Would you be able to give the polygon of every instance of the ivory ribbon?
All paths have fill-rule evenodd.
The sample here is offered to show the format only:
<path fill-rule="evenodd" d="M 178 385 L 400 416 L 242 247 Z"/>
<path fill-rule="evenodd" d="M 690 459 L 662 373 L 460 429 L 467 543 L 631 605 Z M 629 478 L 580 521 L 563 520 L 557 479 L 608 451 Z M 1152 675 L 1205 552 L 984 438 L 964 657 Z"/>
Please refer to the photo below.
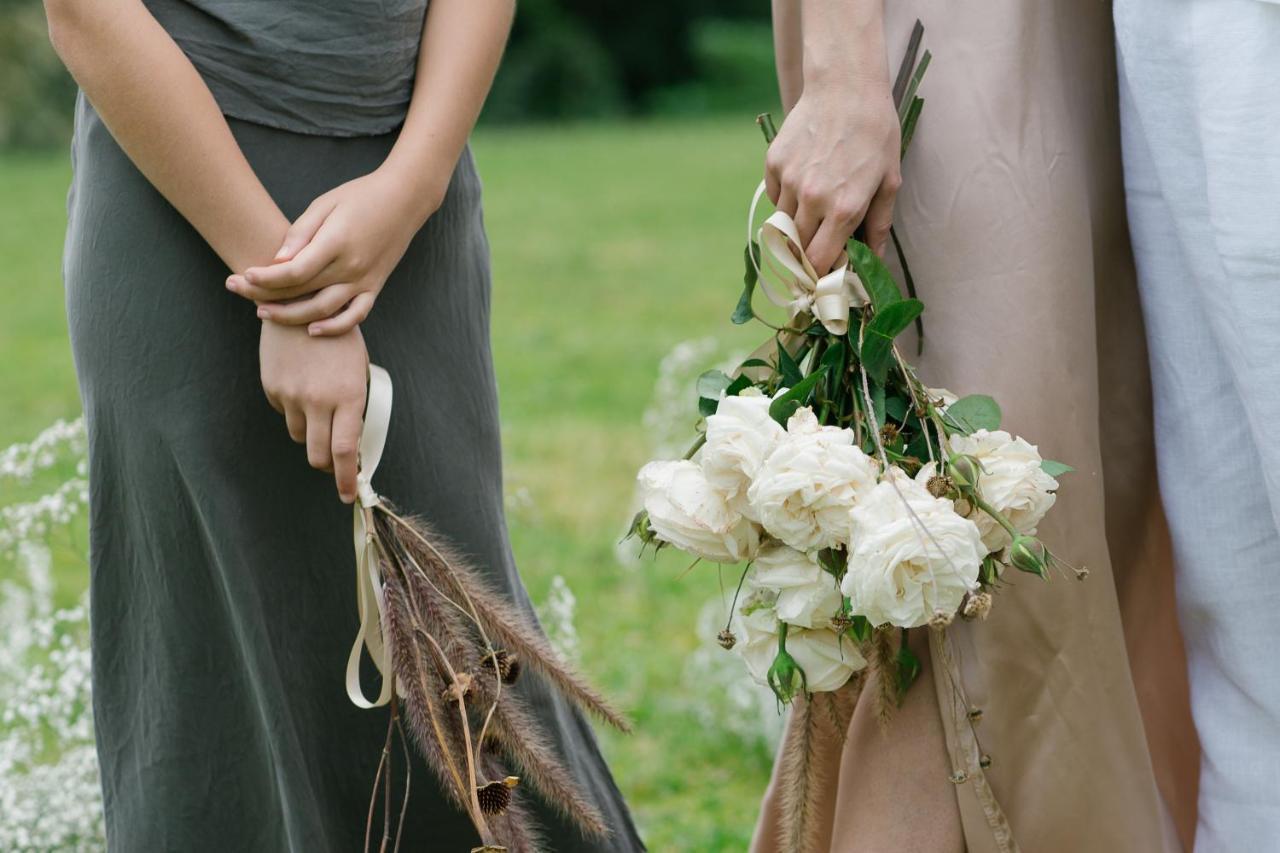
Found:
<path fill-rule="evenodd" d="M 816 317 L 829 332 L 836 335 L 845 335 L 849 328 L 849 316 L 852 309 L 865 305 L 869 300 L 862 282 L 849 267 L 847 255 L 842 251 L 835 268 L 820 276 L 805 254 L 795 221 L 783 211 L 776 211 L 769 216 L 753 236 L 752 232 L 758 207 L 767 187 L 762 181 L 753 196 L 748 219 L 748 243 L 755 237 L 760 245 L 761 264 L 752 258 L 758 276 L 760 288 L 772 303 L 789 311 L 788 327 L 800 331 L 808 326 L 811 317 Z"/>
<path fill-rule="evenodd" d="M 393 681 L 389 652 L 390 646 L 384 622 L 385 604 L 372 517 L 373 509 L 382 501 L 372 486 L 372 479 L 382 456 L 388 430 L 392 401 L 392 383 L 387 371 L 370 363 L 368 393 L 363 427 L 359 443 L 359 463 L 357 499 L 354 506 L 354 542 L 360 627 L 348 658 L 346 670 L 346 690 L 351 701 L 358 707 L 367 709 L 381 706 L 390 701 Z M 381 689 L 376 699 L 370 701 L 364 694 L 359 675 L 362 648 L 367 648 L 369 656 L 381 674 Z"/>

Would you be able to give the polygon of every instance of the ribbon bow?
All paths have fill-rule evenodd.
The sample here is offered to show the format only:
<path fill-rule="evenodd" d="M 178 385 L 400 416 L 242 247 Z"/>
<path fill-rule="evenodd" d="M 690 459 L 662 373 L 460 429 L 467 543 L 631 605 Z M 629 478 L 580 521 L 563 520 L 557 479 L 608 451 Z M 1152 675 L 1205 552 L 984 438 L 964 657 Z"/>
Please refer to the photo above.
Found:
<path fill-rule="evenodd" d="M 852 309 L 867 304 L 868 297 L 862 283 L 849 267 L 847 255 L 842 252 L 834 269 L 820 276 L 803 250 L 797 227 L 789 214 L 776 210 L 764 222 L 754 236 L 758 240 L 762 265 L 752 257 L 761 289 L 772 303 L 789 312 L 788 327 L 801 332 L 815 317 L 832 334 L 845 335 L 849 328 L 849 316 Z M 766 189 L 762 181 L 753 197 L 748 220 L 748 239 L 750 243 L 757 208 Z"/>
<path fill-rule="evenodd" d="M 346 686 L 348 697 L 358 707 L 367 709 L 382 706 L 390 700 L 393 680 L 385 622 L 385 602 L 380 575 L 372 512 L 382 502 L 372 486 L 372 479 L 382 456 L 388 430 L 392 400 L 392 382 L 385 369 L 370 363 L 368 397 L 359 447 L 360 469 L 357 478 L 357 500 L 354 507 L 354 541 L 360 626 L 349 656 L 346 669 Z M 382 676 L 381 688 L 377 698 L 371 701 L 365 697 L 359 675 L 362 648 L 367 648 L 370 657 Z"/>

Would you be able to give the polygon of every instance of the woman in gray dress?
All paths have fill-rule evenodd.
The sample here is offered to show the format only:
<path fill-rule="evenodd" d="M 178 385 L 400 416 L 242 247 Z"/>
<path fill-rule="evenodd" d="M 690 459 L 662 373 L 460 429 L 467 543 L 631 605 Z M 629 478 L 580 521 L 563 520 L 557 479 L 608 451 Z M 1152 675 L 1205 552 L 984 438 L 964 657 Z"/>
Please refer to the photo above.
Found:
<path fill-rule="evenodd" d="M 80 84 L 64 266 L 69 324 L 90 438 L 94 706 L 110 848 L 119 851 L 352 851 L 362 848 L 371 785 L 385 734 L 386 714 L 359 710 L 346 701 L 341 674 L 356 623 L 349 524 L 368 358 L 389 368 L 397 398 L 378 488 L 406 511 L 423 515 L 488 571 L 493 582 L 530 610 L 508 548 L 503 518 L 497 404 L 489 347 L 489 272 L 478 179 L 465 144 L 500 56 L 512 15 L 512 0 L 421 0 L 145 0 L 46 0 L 52 42 Z M 584 719 L 532 678 L 520 681 L 564 759 L 614 830 L 609 842 L 587 841 L 543 803 L 534 805 L 553 850 L 641 850 L 641 843 Z M 477 843 L 467 818 L 447 804 L 417 759 L 403 849 L 452 851 Z"/>

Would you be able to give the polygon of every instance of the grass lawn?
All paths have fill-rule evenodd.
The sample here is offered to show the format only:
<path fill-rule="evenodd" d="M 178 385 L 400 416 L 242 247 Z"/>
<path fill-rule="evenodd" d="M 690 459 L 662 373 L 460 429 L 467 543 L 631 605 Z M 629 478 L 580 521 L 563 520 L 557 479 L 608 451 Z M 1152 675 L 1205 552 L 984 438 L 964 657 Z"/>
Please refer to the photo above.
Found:
<path fill-rule="evenodd" d="M 745 209 L 760 172 L 763 146 L 750 114 L 739 119 L 483 131 L 474 144 L 485 186 L 487 219 L 494 252 L 495 296 L 494 347 L 502 399 L 508 490 L 529 496 L 511 511 L 512 541 L 533 599 L 545 600 L 553 576 L 563 575 L 578 600 L 576 619 L 584 669 L 633 712 L 638 731 L 631 737 L 604 736 L 605 751 L 654 851 L 740 851 L 746 847 L 770 763 L 766 748 L 704 726 L 682 678 L 687 655 L 714 638 L 697 636 L 696 615 L 718 586 L 710 568 L 683 575 L 685 562 L 674 557 L 623 569 L 613 549 L 629 515 L 634 472 L 651 451 L 651 439 L 641 421 L 661 358 L 680 340 L 715 335 L 727 349 L 745 350 L 760 341 L 761 329 L 735 329 L 726 321 L 739 293 Z M 73 417 L 79 409 L 64 320 L 59 272 L 69 168 L 62 153 L 0 156 L 0 445 L 29 438 L 57 417 Z M 86 577 L 78 568 L 61 572 L 62 597 L 75 596 Z M 690 397 L 688 428 L 697 415 Z"/>

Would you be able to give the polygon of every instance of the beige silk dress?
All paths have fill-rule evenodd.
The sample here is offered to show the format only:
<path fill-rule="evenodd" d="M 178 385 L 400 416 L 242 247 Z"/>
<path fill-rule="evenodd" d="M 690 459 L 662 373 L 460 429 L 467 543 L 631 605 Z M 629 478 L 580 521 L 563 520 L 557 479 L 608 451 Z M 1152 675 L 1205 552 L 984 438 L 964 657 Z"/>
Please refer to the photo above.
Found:
<path fill-rule="evenodd" d="M 954 623 L 944 640 L 923 628 L 912 633 L 927 667 L 884 732 L 874 717 L 874 683 L 865 690 L 843 739 L 829 730 L 817 813 L 823 850 L 845 853 L 892 851 L 999 853 L 1164 853 L 1185 848 L 1193 827 L 1198 750 L 1187 704 L 1184 657 L 1175 619 L 1168 540 L 1155 482 L 1146 355 L 1124 210 L 1110 4 L 1094 0 L 984 0 L 982 4 L 913 0 L 886 4 L 887 52 L 895 69 L 918 17 L 934 59 L 920 92 L 927 104 L 904 168 L 896 220 L 925 307 L 925 354 L 917 360 L 925 384 L 995 396 L 1004 409 L 1004 427 L 1078 469 L 1062 478 L 1059 501 L 1039 531 L 1060 556 L 1091 571 L 1085 582 L 1056 575 L 1049 583 L 1012 571 L 986 623 Z M 780 798 L 775 779 L 765 797 L 753 851 L 777 852 Z"/>

